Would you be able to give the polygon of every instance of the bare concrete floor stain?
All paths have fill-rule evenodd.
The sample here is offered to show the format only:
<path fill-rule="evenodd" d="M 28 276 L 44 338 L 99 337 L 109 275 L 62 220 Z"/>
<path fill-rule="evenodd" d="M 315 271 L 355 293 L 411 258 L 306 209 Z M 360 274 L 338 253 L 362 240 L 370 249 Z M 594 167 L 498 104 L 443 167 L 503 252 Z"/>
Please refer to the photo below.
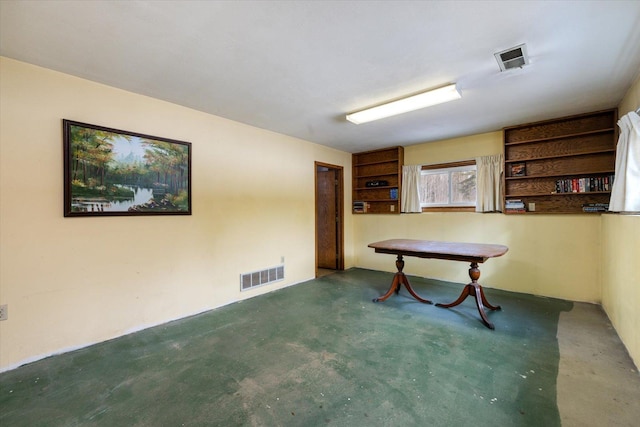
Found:
<path fill-rule="evenodd" d="M 564 301 L 486 289 L 489 301 L 504 308 L 488 315 L 497 328 L 494 332 L 483 326 L 471 299 L 451 310 L 418 303 L 404 291 L 381 304 L 370 301 L 388 289 L 392 274 L 353 268 L 203 314 L 39 361 L 0 375 L 0 426 L 6 426 L 485 426 L 622 425 L 638 417 L 635 393 L 640 380 L 634 372 L 621 379 L 631 364 L 624 352 L 610 352 L 621 345 L 614 331 L 602 324 L 603 312 L 584 312 L 582 305 Z M 456 298 L 463 286 L 410 276 L 414 288 L 425 297 L 444 303 Z M 579 419 L 580 412 L 596 406 L 605 394 L 614 397 L 607 407 Z M 593 321 L 603 334 L 598 340 L 602 347 L 587 346 Z M 619 377 L 593 364 L 595 352 L 604 364 L 619 367 Z M 585 388 L 601 389 L 602 393 L 586 394 Z M 562 359 L 576 359 L 567 370 Z M 627 381 L 616 396 L 609 392 Z"/>
<path fill-rule="evenodd" d="M 621 426 L 635 427 L 640 425 L 640 376 L 627 352 L 601 307 L 593 304 L 575 303 L 571 311 L 561 313 L 558 329 L 558 337 L 560 352 L 559 370 L 557 383 L 558 403 L 562 425 L 567 427 L 594 426 Z"/>

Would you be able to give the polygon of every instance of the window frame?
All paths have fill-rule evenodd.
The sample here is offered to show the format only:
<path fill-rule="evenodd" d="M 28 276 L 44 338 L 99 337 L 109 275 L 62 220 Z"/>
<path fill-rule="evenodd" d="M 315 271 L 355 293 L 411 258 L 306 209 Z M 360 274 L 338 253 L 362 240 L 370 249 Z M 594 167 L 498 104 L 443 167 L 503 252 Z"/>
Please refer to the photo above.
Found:
<path fill-rule="evenodd" d="M 422 212 L 475 212 L 477 204 L 477 199 L 473 206 L 457 206 L 453 205 L 447 206 L 421 206 Z M 449 169 L 453 168 L 469 166 L 476 166 L 476 178 L 477 176 L 477 166 L 475 160 L 467 160 L 463 161 L 426 165 L 422 165 L 421 170 Z"/>

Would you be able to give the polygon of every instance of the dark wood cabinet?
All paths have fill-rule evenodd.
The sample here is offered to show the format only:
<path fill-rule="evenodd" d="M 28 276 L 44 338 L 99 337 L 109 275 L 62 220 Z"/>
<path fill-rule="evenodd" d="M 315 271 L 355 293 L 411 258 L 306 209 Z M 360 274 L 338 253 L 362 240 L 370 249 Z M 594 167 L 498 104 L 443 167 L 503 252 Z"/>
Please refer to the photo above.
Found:
<path fill-rule="evenodd" d="M 613 109 L 504 128 L 505 175 L 504 179 L 505 199 L 512 207 L 522 203 L 525 209 L 508 209 L 505 203 L 505 213 L 581 213 L 587 211 L 597 212 L 609 202 L 615 162 L 617 110 Z"/>
<path fill-rule="evenodd" d="M 353 213 L 377 213 L 396 214 L 400 213 L 402 170 L 404 155 L 403 147 L 398 146 L 389 148 L 352 154 L 353 180 L 352 196 L 353 202 Z"/>

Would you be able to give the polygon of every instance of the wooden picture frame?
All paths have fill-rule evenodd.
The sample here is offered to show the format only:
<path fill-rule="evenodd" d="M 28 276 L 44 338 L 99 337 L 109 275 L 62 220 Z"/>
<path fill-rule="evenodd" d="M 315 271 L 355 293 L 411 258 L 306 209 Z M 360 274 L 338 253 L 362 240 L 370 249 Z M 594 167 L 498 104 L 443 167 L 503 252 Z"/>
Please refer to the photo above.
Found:
<path fill-rule="evenodd" d="M 526 164 L 524 163 L 514 163 L 512 164 L 511 165 L 511 177 L 519 177 L 526 176 Z"/>
<path fill-rule="evenodd" d="M 191 215 L 191 143 L 77 122 L 64 119 L 63 124 L 64 166 L 64 217 L 87 216 L 187 215 Z"/>

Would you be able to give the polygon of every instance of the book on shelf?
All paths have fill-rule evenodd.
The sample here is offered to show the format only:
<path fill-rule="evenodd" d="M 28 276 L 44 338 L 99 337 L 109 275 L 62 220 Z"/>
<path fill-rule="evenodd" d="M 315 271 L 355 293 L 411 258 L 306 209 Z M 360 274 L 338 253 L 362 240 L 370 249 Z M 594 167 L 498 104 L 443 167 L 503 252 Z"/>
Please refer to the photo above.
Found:
<path fill-rule="evenodd" d="M 613 174 L 610 175 L 593 177 L 557 179 L 555 185 L 555 193 L 577 193 L 600 192 L 610 192 L 614 178 Z"/>
<path fill-rule="evenodd" d="M 587 203 L 582 205 L 582 208 L 583 212 L 607 212 L 609 208 L 609 203 Z"/>
<path fill-rule="evenodd" d="M 526 210 L 524 202 L 520 199 L 506 199 L 505 202 L 505 213 L 522 213 L 526 212 Z"/>
<path fill-rule="evenodd" d="M 366 203 L 361 201 L 354 201 L 353 204 L 353 213 L 366 213 L 367 209 Z"/>
<path fill-rule="evenodd" d="M 523 201 L 519 199 L 507 199 L 505 202 L 505 208 L 508 209 L 524 209 L 525 205 Z"/>

